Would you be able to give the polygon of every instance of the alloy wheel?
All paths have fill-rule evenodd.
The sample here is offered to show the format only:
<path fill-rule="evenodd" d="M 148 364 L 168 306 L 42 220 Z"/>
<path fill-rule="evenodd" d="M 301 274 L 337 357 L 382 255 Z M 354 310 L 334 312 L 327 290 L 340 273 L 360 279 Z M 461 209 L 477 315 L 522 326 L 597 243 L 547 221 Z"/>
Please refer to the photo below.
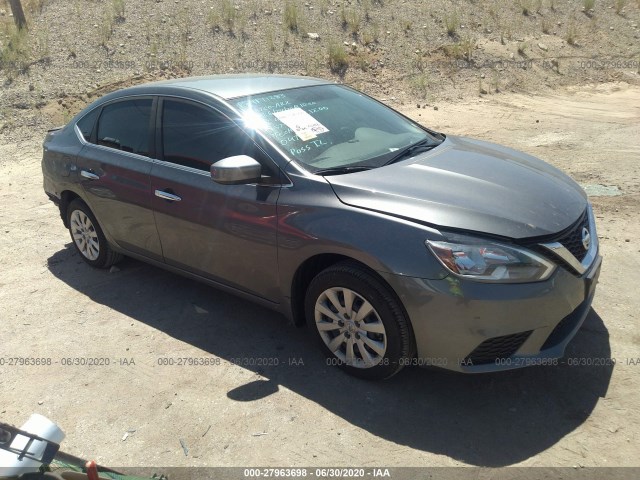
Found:
<path fill-rule="evenodd" d="M 315 324 L 323 341 L 330 351 L 340 360 L 350 366 L 358 368 L 370 368 L 381 362 L 385 355 L 387 348 L 387 335 L 383 322 L 374 307 L 369 302 L 356 292 L 348 288 L 342 287 L 332 287 L 322 292 L 317 299 L 315 305 Z"/>
<path fill-rule="evenodd" d="M 79 210 L 74 210 L 71 215 L 70 222 L 72 237 L 81 254 L 91 261 L 95 261 L 98 257 L 100 253 L 100 247 L 98 235 L 92 222 L 88 216 L 83 212 Z"/>

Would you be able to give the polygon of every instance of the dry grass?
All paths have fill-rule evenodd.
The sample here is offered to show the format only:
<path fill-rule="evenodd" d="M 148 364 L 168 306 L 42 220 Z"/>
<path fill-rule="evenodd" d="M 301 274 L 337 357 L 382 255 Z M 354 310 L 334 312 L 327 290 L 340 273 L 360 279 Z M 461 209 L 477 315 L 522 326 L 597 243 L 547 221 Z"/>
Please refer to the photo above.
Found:
<path fill-rule="evenodd" d="M 577 29 L 574 21 L 573 20 L 568 24 L 565 38 L 568 44 L 573 46 L 577 44 Z"/>
<path fill-rule="evenodd" d="M 377 23 L 373 23 L 370 27 L 362 32 L 361 39 L 363 45 L 369 46 L 375 44 L 379 43 L 380 33 L 380 28 Z"/>
<path fill-rule="evenodd" d="M 242 20 L 239 10 L 235 6 L 231 0 L 222 0 L 222 19 L 228 30 L 232 34 L 234 34 L 236 29 L 237 24 Z"/>
<path fill-rule="evenodd" d="M 206 23 L 210 29 L 215 32 L 220 31 L 225 31 L 232 37 L 236 35 L 236 33 L 243 31 L 246 24 L 246 16 L 238 9 L 236 7 L 231 0 L 219 0 L 219 4 L 210 8 L 206 18 Z"/>
<path fill-rule="evenodd" d="M 524 57 L 526 57 L 526 51 L 528 48 L 528 44 L 525 42 L 520 42 L 517 47 L 517 50 L 518 54 Z"/>
<path fill-rule="evenodd" d="M 519 5 L 521 12 L 524 16 L 530 16 L 535 15 L 540 13 L 543 7 L 542 0 L 520 0 Z"/>
<path fill-rule="evenodd" d="M 179 37 L 186 41 L 191 34 L 193 29 L 192 20 L 192 13 L 188 7 L 183 7 L 178 13 L 176 17 L 176 24 L 178 29 Z"/>
<path fill-rule="evenodd" d="M 471 61 L 473 56 L 473 51 L 476 45 L 476 40 L 472 38 L 467 36 L 456 43 L 452 45 L 447 45 L 442 48 L 446 56 L 456 59 L 462 60 Z"/>
<path fill-rule="evenodd" d="M 124 21 L 125 19 L 125 0 L 112 0 L 112 7 L 114 18 L 118 21 Z"/>
<path fill-rule="evenodd" d="M 99 41 L 99 45 L 106 47 L 113 33 L 114 26 L 115 20 L 112 14 L 105 12 L 103 15 L 102 20 L 99 27 L 99 34 L 100 36 Z"/>
<path fill-rule="evenodd" d="M 410 88 L 413 94 L 422 99 L 426 99 L 431 91 L 429 79 L 428 75 L 425 73 L 421 73 L 416 75 L 415 75 L 410 78 Z"/>
<path fill-rule="evenodd" d="M 478 87 L 478 91 L 479 95 L 487 94 L 488 92 L 484 89 L 483 84 L 482 78 L 479 79 Z"/>
<path fill-rule="evenodd" d="M 22 5 L 23 3 L 24 10 L 33 14 L 41 14 L 48 0 L 30 0 L 25 5 L 25 1 L 23 0 Z"/>
<path fill-rule="evenodd" d="M 319 3 L 319 9 L 320 13 L 322 16 L 326 16 L 328 14 L 329 8 L 329 0 L 320 0 Z"/>
<path fill-rule="evenodd" d="M 211 31 L 215 31 L 221 29 L 221 17 L 218 11 L 211 7 L 208 12 L 206 18 L 206 23 L 208 27 Z"/>
<path fill-rule="evenodd" d="M 497 69 L 493 69 L 492 74 L 491 88 L 495 93 L 499 93 L 501 91 L 500 84 L 501 84 L 500 79 L 501 81 L 500 73 Z"/>
<path fill-rule="evenodd" d="M 27 70 L 30 61 L 31 49 L 27 29 L 18 30 L 13 24 L 5 24 L 5 28 L 3 45 L 0 49 L 0 68 L 5 71 L 9 82 L 13 81 L 17 75 Z"/>
<path fill-rule="evenodd" d="M 460 20 L 458 15 L 455 11 L 450 14 L 445 16 L 444 20 L 447 33 L 449 36 L 453 37 L 457 35 L 457 32 L 460 26 Z"/>
<path fill-rule="evenodd" d="M 285 27 L 289 30 L 297 33 L 299 30 L 299 14 L 297 5 L 291 1 L 287 1 L 285 4 L 283 14 L 283 19 Z"/>
<path fill-rule="evenodd" d="M 270 25 L 267 29 L 265 33 L 265 38 L 268 49 L 271 52 L 276 52 L 275 37 L 273 26 Z"/>
<path fill-rule="evenodd" d="M 356 54 L 355 61 L 357 66 L 361 71 L 366 72 L 369 68 L 370 64 L 369 59 L 366 53 L 361 51 Z"/>
<path fill-rule="evenodd" d="M 359 12 L 355 9 L 346 9 L 343 4 L 341 11 L 341 23 L 344 30 L 349 32 L 353 37 L 357 36 L 360 30 L 362 20 Z"/>
<path fill-rule="evenodd" d="M 99 40 L 98 44 L 106 48 L 108 43 L 114 32 L 115 24 L 125 22 L 125 0 L 111 0 L 110 8 L 107 8 L 103 11 L 101 23 L 99 25 Z"/>
<path fill-rule="evenodd" d="M 614 9 L 616 13 L 616 14 L 621 15 L 623 11 L 623 10 L 627 3 L 627 0 L 615 0 Z"/>
<path fill-rule="evenodd" d="M 249 5 L 248 11 L 250 12 L 250 17 L 253 19 L 257 19 L 260 17 L 261 13 L 261 0 L 250 0 Z"/>
<path fill-rule="evenodd" d="M 34 53 L 37 60 L 46 59 L 50 56 L 49 41 L 49 32 L 47 28 L 45 28 L 36 32 L 34 42 L 35 44 L 33 48 Z"/>
<path fill-rule="evenodd" d="M 520 3 L 520 8 L 523 15 L 526 16 L 532 15 L 534 13 L 533 11 L 532 2 L 529 0 L 521 0 Z"/>
<path fill-rule="evenodd" d="M 344 74 L 344 73 L 348 67 L 348 55 L 344 47 L 340 43 L 336 42 L 331 42 L 328 47 L 329 66 L 330 70 L 334 73 L 340 74 Z"/>

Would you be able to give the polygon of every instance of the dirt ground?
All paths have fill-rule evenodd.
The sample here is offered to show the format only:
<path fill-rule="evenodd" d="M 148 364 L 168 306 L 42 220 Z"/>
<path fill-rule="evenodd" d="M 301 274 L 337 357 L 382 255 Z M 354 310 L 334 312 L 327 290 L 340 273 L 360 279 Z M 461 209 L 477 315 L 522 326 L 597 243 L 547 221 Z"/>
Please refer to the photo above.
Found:
<path fill-rule="evenodd" d="M 0 419 L 19 426 L 35 411 L 53 419 L 67 433 L 62 450 L 110 466 L 457 466 L 640 466 L 638 442 L 640 438 L 640 301 L 636 290 L 640 281 L 640 88 L 619 83 L 562 91 L 553 96 L 493 95 L 472 101 L 403 110 L 418 121 L 446 133 L 467 135 L 506 144 L 539 156 L 567 172 L 592 191 L 620 192 L 618 196 L 593 196 L 604 263 L 595 302 L 586 323 L 570 345 L 563 365 L 468 377 L 439 370 L 407 369 L 387 382 L 373 383 L 356 380 L 327 365 L 305 330 L 292 327 L 279 315 L 208 287 L 133 260 L 125 260 L 115 272 L 93 270 L 78 258 L 53 204 L 43 195 L 40 166 L 42 133 L 18 143 L 0 145 L 0 315 L 1 319 L 0 366 Z M 164 358 L 213 358 L 211 366 L 160 366 Z M 10 357 L 51 359 L 51 366 L 9 366 Z M 104 366 L 66 365 L 66 358 L 106 358 Z M 270 366 L 255 366 L 252 359 L 268 359 Z"/>

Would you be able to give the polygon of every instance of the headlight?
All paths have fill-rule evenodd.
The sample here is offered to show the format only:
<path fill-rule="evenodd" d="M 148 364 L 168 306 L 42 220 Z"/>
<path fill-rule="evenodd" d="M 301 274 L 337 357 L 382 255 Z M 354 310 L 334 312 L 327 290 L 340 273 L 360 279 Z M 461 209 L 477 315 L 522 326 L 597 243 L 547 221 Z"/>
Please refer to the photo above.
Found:
<path fill-rule="evenodd" d="M 454 274 L 477 281 L 503 283 L 519 283 L 541 281 L 547 279 L 554 271 L 556 265 L 530 251 L 520 248 L 460 235 L 448 236 L 449 241 L 425 241 L 428 247 L 445 267 Z"/>

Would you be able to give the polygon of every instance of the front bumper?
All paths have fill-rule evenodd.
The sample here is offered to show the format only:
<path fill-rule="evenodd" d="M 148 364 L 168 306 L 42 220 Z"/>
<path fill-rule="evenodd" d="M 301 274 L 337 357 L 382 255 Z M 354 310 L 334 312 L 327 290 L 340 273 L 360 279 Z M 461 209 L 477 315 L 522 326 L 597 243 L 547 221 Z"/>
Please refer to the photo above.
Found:
<path fill-rule="evenodd" d="M 580 328 L 590 309 L 601 267 L 602 257 L 598 254 L 587 271 L 580 278 L 560 267 L 547 281 L 524 284 L 488 284 L 461 279 L 452 275 L 441 280 L 430 280 L 391 274 L 381 274 L 401 299 L 410 319 L 416 340 L 417 356 L 412 362 L 421 366 L 437 366 L 466 373 L 476 373 L 506 370 L 532 365 L 554 364 L 553 360 L 563 356 L 566 346 Z"/>

